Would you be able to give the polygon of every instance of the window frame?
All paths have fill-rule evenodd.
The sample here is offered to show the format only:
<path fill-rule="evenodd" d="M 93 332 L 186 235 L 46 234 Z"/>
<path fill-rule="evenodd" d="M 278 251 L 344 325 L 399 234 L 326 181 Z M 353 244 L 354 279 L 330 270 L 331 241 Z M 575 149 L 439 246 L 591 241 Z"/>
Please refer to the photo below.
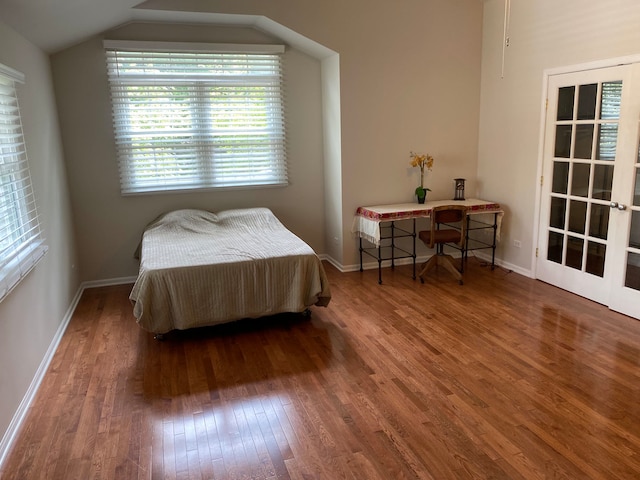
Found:
<path fill-rule="evenodd" d="M 112 107 L 114 132 L 120 173 L 121 195 L 217 189 L 288 186 L 282 61 L 283 45 L 250 45 L 104 40 Z"/>
<path fill-rule="evenodd" d="M 44 244 L 29 167 L 26 145 L 23 132 L 17 85 L 25 83 L 25 76 L 20 72 L 0 63 L 0 283 L 0 302 L 4 299 L 26 276 L 44 256 L 49 248 Z"/>

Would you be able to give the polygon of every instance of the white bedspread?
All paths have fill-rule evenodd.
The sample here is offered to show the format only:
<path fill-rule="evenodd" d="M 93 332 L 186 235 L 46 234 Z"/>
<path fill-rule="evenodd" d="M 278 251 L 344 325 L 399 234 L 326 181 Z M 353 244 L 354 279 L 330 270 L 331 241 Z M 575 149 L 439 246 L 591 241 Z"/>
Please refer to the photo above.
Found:
<path fill-rule="evenodd" d="M 331 297 L 328 281 L 321 262 L 311 247 L 283 226 L 268 208 L 224 210 L 216 214 L 200 210 L 180 210 L 163 215 L 145 229 L 141 246 L 139 275 L 129 298 L 134 305 L 134 315 L 142 328 L 151 332 L 160 333 L 228 322 L 245 318 L 256 318 L 286 312 L 301 312 L 311 305 L 327 306 Z"/>

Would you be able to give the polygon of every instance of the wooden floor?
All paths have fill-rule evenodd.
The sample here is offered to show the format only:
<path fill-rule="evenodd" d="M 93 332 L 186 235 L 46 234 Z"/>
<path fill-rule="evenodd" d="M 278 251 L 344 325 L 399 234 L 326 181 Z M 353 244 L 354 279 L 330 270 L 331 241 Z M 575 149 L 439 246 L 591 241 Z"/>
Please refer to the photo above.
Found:
<path fill-rule="evenodd" d="M 383 285 L 377 285 L 377 270 L 343 274 L 326 265 L 334 296 L 328 308 L 313 308 L 311 320 L 292 315 L 176 334 L 159 343 L 136 325 L 127 299 L 130 285 L 86 290 L 1 473 L 2 479 L 418 479 L 640 479 L 640 322 L 555 288 L 498 268 L 493 271 L 470 258 L 462 287 L 441 268 L 422 284 L 412 280 L 407 265 L 383 272 Z"/>

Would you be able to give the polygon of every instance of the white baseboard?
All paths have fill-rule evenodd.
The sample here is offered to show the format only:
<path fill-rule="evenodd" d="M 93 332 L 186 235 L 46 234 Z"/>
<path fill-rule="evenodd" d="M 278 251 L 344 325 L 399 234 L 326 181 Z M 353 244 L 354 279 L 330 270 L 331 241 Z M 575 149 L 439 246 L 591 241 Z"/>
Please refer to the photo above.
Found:
<path fill-rule="evenodd" d="M 10 450 L 21 428 L 29 408 L 53 358 L 80 299 L 84 288 L 81 286 L 75 295 L 44 356 L 40 364 L 28 389 L 10 423 L 8 428 L 0 442 L 0 469 Z"/>
<path fill-rule="evenodd" d="M 342 265 L 330 256 L 326 254 L 318 254 L 318 258 L 323 261 L 326 261 L 332 265 L 341 272 L 344 272 Z"/>
<path fill-rule="evenodd" d="M 83 282 L 81 285 L 82 292 L 83 291 L 88 288 L 95 288 L 99 287 L 119 285 L 126 284 L 134 284 L 137 278 L 135 275 L 130 277 L 120 277 L 102 280 L 91 281 Z"/>
<path fill-rule="evenodd" d="M 360 264 L 343 265 L 326 255 L 320 255 L 320 258 L 329 262 L 342 273 L 360 271 Z M 530 278 L 534 278 L 531 270 L 527 270 L 496 258 L 495 265 Z M 362 270 L 378 269 L 378 262 L 374 260 L 373 261 L 363 262 Z M 488 263 L 491 263 L 491 256 L 481 252 L 473 252 L 474 256 Z M 395 265 L 410 265 L 412 261 L 411 257 L 395 260 Z M 419 265 L 428 260 L 431 255 L 425 255 L 416 257 L 416 265 Z M 390 266 L 390 261 L 386 259 L 383 263 L 383 268 Z M 452 252 L 452 256 L 460 256 L 459 252 Z"/>
<path fill-rule="evenodd" d="M 29 387 L 0 443 L 0 469 L 9 452 L 27 414 L 28 410 L 43 379 L 76 308 L 84 289 L 134 283 L 137 277 L 133 277 L 122 277 L 102 280 L 83 282 L 80 286 L 69 307 L 49 346 Z M 318 255 L 321 259 L 330 263 L 342 273 L 361 270 L 359 264 L 344 266 L 328 255 Z M 528 277 L 532 278 L 532 272 L 496 259 L 496 265 Z M 364 270 L 378 268 L 378 263 L 375 261 L 362 264 Z M 407 265 L 412 263 L 410 257 L 396 260 L 395 265 Z M 492 260 L 490 256 L 479 253 L 475 255 L 488 263 Z M 429 256 L 416 257 L 416 263 L 419 264 L 427 260 Z"/>
<path fill-rule="evenodd" d="M 511 271 L 530 278 L 534 278 L 532 270 L 524 269 L 520 267 L 504 261 L 500 259 L 495 259 L 495 265 L 507 270 Z M 479 252 L 474 254 L 476 257 L 488 263 L 491 263 L 491 256 L 484 253 Z"/>
<path fill-rule="evenodd" d="M 0 442 L 0 467 L 1 467 L 13 444 L 20 430 L 26 416 L 29 408 L 55 354 L 59 344 L 66 330 L 81 297 L 85 289 L 105 286 L 109 286 L 134 283 L 137 277 L 122 277 L 103 280 L 83 282 L 76 293 L 41 362 L 27 391 L 11 421 L 8 428 Z"/>

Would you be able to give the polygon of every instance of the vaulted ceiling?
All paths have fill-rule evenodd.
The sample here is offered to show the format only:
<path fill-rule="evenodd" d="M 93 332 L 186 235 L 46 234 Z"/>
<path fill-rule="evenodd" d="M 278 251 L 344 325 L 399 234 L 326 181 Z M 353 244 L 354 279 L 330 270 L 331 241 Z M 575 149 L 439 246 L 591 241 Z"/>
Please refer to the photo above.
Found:
<path fill-rule="evenodd" d="M 30 41 L 47 53 L 54 53 L 85 40 L 92 36 L 132 21 L 177 22 L 252 26 L 270 31 L 270 25 L 266 24 L 263 17 L 242 15 L 222 15 L 149 9 L 142 6 L 148 3 L 137 0 L 0 0 L 0 19 Z"/>
<path fill-rule="evenodd" d="M 322 59 L 335 53 L 311 40 L 288 29 L 262 16 L 205 13 L 201 12 L 173 11 L 169 9 L 155 9 L 153 1 L 125 0 L 0 0 L 0 19 L 45 52 L 54 53 L 81 42 L 92 36 L 130 22 L 140 21 L 159 22 L 172 22 L 196 24 L 237 25 L 255 28 L 273 35 L 304 52 L 317 58 Z"/>
<path fill-rule="evenodd" d="M 134 19 L 135 13 L 133 7 L 142 2 L 135 0 L 0 0 L 0 19 L 30 41 L 46 52 L 52 53 L 70 46 L 96 34 Z"/>

